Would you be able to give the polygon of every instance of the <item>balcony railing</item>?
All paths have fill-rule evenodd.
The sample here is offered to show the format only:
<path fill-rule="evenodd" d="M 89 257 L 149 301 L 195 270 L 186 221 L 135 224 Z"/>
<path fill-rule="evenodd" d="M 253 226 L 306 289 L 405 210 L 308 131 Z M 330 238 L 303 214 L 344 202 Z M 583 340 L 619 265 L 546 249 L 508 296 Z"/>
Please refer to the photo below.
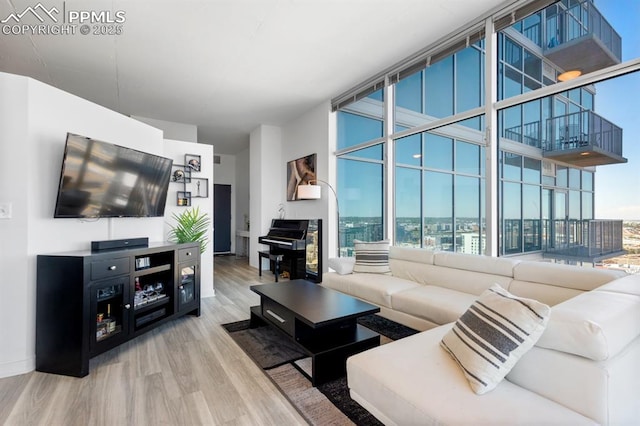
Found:
<path fill-rule="evenodd" d="M 622 155 L 623 145 L 623 132 L 621 128 L 591 111 L 582 111 L 548 119 L 546 126 L 547 139 L 543 142 L 542 147 L 545 157 L 563 161 L 580 166 L 595 166 L 599 165 L 623 163 L 627 161 Z"/>
<path fill-rule="evenodd" d="M 623 143 L 623 132 L 621 128 L 591 111 L 582 111 L 548 119 L 543 127 L 540 121 L 531 122 L 526 124 L 505 129 L 502 137 L 531 146 L 542 149 L 546 158 L 550 158 L 581 166 L 595 166 L 599 165 L 623 163 L 627 161 L 622 155 Z"/>
<path fill-rule="evenodd" d="M 541 121 L 536 121 L 534 122 L 527 123 L 522 126 L 516 126 L 511 128 L 505 129 L 504 134 L 505 138 L 531 146 L 541 148 L 542 146 Z"/>
<path fill-rule="evenodd" d="M 551 151 L 571 149 L 581 147 L 596 147 L 607 152 L 622 156 L 622 129 L 604 118 L 591 111 L 583 111 L 552 118 L 547 120 L 547 128 L 548 142 L 542 147 L 546 151 Z"/>
<path fill-rule="evenodd" d="M 564 70 L 580 69 L 585 73 L 621 62 L 622 55 L 621 38 L 590 0 L 583 1 L 573 1 L 571 7 L 564 9 L 559 3 L 546 9 L 546 29 L 545 33 L 546 41 L 545 55 Z"/>
<path fill-rule="evenodd" d="M 594 262 L 624 254 L 623 243 L 623 220 L 545 220 L 544 225 L 544 257 L 570 260 Z"/>

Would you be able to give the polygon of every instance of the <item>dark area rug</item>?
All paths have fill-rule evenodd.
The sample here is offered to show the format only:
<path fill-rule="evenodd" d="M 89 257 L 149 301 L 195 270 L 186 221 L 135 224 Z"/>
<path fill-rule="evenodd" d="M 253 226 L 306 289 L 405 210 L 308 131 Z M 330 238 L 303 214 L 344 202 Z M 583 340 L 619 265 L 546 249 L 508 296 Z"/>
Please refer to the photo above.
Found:
<path fill-rule="evenodd" d="M 223 326 L 240 347 L 252 358 L 257 365 L 264 369 L 268 369 L 276 367 L 285 363 L 291 362 L 308 356 L 303 352 L 291 341 L 283 336 L 282 333 L 267 325 L 256 328 L 249 328 L 249 320 L 236 322 L 227 324 L 223 324 Z"/>
<path fill-rule="evenodd" d="M 259 365 L 311 425 L 344 425 L 353 424 L 366 426 L 373 425 L 382 425 L 379 421 L 350 397 L 346 377 L 341 378 L 315 387 L 311 386 L 308 374 L 301 366 L 305 364 L 306 354 L 298 349 L 296 345 L 280 332 L 267 325 L 249 329 L 249 319 L 223 325 L 235 342 Z M 397 340 L 416 333 L 418 331 L 376 315 L 369 315 L 358 319 L 358 323 L 392 340 Z"/>

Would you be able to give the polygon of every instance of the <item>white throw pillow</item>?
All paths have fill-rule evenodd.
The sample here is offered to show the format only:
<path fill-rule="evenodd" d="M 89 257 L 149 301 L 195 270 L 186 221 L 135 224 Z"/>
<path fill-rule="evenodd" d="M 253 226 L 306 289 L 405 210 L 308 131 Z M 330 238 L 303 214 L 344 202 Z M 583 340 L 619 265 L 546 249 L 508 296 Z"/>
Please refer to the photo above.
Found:
<path fill-rule="evenodd" d="M 364 273 L 374 273 L 385 274 L 391 272 L 389 264 L 389 241 L 385 240 L 373 242 L 363 242 L 358 240 L 354 240 L 355 252 L 355 263 L 353 268 L 353 272 Z"/>
<path fill-rule="evenodd" d="M 482 293 L 478 300 L 457 320 L 454 326 L 442 339 L 441 345 L 454 359 L 462 369 L 471 387 L 476 394 L 483 394 L 495 388 L 509 372 L 520 358 L 525 353 L 534 345 L 544 330 L 550 314 L 550 307 L 532 299 L 521 298 L 513 295 L 495 283 L 494 285 Z"/>
<path fill-rule="evenodd" d="M 333 270 L 337 273 L 341 275 L 352 274 L 355 262 L 355 257 L 341 257 L 339 258 L 328 258 L 328 267 Z"/>

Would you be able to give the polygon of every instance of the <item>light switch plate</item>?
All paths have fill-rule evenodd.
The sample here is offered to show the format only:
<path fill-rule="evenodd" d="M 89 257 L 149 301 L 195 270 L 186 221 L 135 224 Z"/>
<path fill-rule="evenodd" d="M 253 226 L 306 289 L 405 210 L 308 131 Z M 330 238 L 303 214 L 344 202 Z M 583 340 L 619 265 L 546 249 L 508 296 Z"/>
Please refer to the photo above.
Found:
<path fill-rule="evenodd" d="M 12 203 L 4 202 L 6 203 L 0 203 L 0 219 L 10 219 L 12 216 Z"/>

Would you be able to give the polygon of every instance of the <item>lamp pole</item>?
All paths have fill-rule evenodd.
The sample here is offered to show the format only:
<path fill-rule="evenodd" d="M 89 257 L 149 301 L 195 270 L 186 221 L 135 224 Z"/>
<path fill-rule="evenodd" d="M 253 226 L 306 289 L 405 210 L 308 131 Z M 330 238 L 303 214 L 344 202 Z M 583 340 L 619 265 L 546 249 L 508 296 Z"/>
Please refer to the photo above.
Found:
<path fill-rule="evenodd" d="M 336 215 L 337 223 L 336 221 L 337 251 L 337 257 L 341 257 L 340 233 L 340 222 L 339 203 L 337 194 L 335 190 L 332 185 L 328 182 L 320 179 L 312 179 L 308 181 L 308 184 L 318 183 L 322 183 L 326 185 L 330 189 L 333 194 L 335 198 L 336 204 Z"/>

